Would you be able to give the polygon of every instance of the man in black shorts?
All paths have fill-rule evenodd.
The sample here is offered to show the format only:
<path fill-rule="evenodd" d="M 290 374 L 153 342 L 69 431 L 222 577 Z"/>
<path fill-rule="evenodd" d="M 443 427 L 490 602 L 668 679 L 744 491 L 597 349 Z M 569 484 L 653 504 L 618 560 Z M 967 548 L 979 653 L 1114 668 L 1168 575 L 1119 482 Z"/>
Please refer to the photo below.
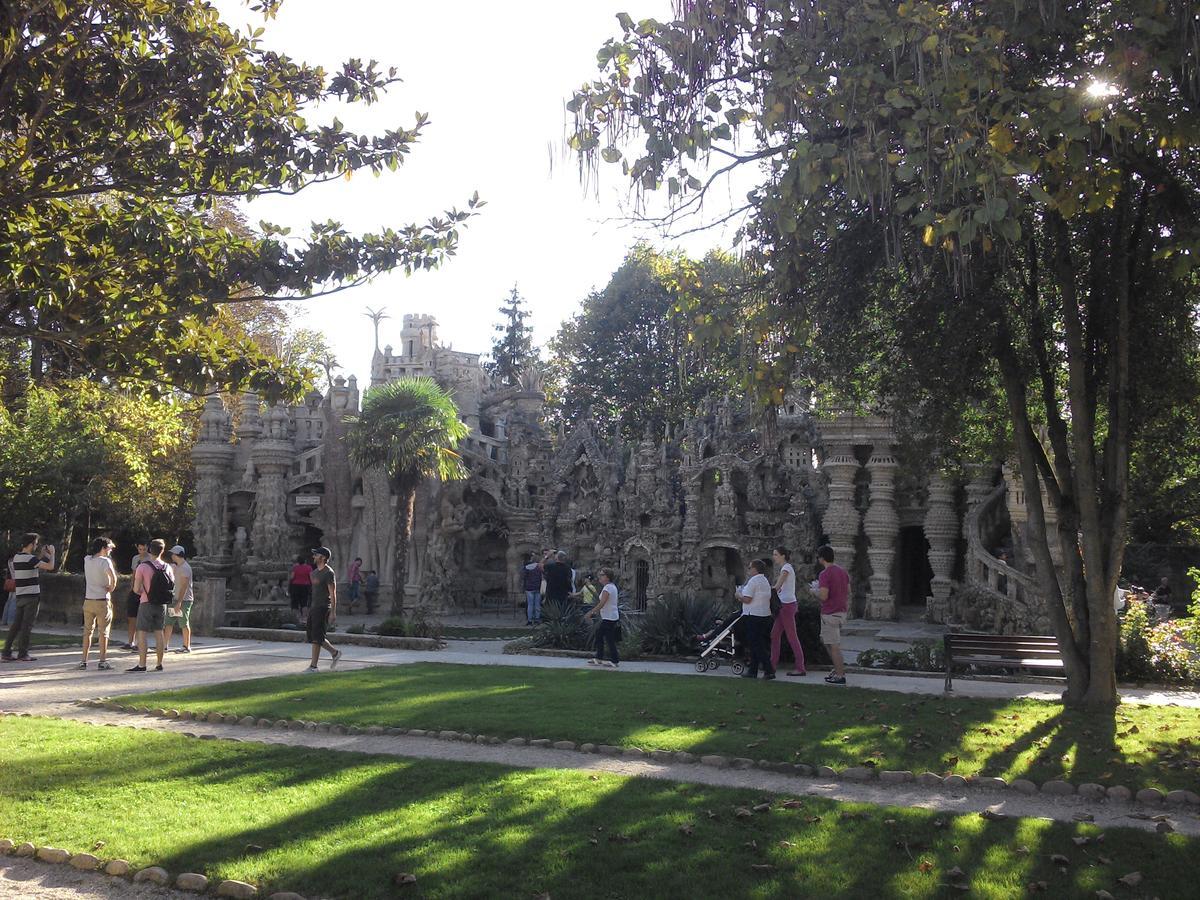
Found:
<path fill-rule="evenodd" d="M 138 646 L 136 640 L 136 623 L 141 600 L 139 594 L 133 591 L 132 586 L 127 599 L 127 612 L 128 640 L 123 649 L 133 652 L 138 652 Z M 148 551 L 148 539 L 140 538 L 136 544 L 137 553 L 133 558 L 131 564 L 131 579 L 139 565 L 152 559 L 151 555 Z"/>
<path fill-rule="evenodd" d="M 315 567 L 311 575 L 312 589 L 312 598 L 306 627 L 307 639 L 312 647 L 311 665 L 305 671 L 309 673 L 317 673 L 320 652 L 323 647 L 329 651 L 332 657 L 330 669 L 334 669 L 340 660 L 341 652 L 332 646 L 327 639 L 326 632 L 328 626 L 336 621 L 336 577 L 330 565 L 331 553 L 327 547 L 319 547 L 312 550 Z"/>

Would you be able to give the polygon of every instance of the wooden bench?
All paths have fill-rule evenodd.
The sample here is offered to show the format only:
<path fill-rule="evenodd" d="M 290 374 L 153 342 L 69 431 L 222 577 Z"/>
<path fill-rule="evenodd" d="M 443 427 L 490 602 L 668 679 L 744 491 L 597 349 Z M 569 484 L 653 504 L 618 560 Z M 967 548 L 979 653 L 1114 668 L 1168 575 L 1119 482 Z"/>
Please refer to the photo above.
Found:
<path fill-rule="evenodd" d="M 1063 662 L 1056 637 L 965 633 L 952 633 L 944 635 L 944 645 L 946 670 L 945 691 L 952 692 L 952 676 L 955 666 L 973 666 L 983 668 L 1010 669 L 1063 669 Z"/>

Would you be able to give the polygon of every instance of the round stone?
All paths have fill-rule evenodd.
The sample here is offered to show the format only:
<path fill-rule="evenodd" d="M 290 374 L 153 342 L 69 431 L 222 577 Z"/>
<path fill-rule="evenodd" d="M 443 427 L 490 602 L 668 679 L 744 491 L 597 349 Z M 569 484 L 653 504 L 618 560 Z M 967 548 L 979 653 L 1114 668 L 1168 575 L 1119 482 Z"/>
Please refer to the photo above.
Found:
<path fill-rule="evenodd" d="M 202 893 L 207 890 L 209 881 L 207 877 L 201 874 L 195 873 L 184 873 L 177 876 L 175 884 L 176 888 L 185 891 L 198 893 Z"/>
<path fill-rule="evenodd" d="M 68 862 L 71 856 L 70 852 L 63 849 L 48 847 L 42 847 L 37 850 L 36 857 L 45 862 L 55 864 L 60 864 Z"/>
<path fill-rule="evenodd" d="M 1145 788 L 1138 791 L 1135 796 L 1137 801 L 1142 803 L 1155 804 L 1161 803 L 1163 799 L 1163 793 L 1155 788 Z"/>
<path fill-rule="evenodd" d="M 242 727 L 252 727 L 256 725 L 256 720 L 254 716 L 247 715 L 238 720 L 237 724 Z"/>
<path fill-rule="evenodd" d="M 225 880 L 220 883 L 217 890 L 218 896 L 234 898 L 234 900 L 245 900 L 245 898 L 252 898 L 256 896 L 258 892 L 257 888 L 250 884 L 244 882 L 233 880 Z"/>
<path fill-rule="evenodd" d="M 967 784 L 966 778 L 960 775 L 952 774 L 945 777 L 942 783 L 944 787 L 953 790 L 962 790 L 966 788 Z"/>
<path fill-rule="evenodd" d="M 558 750 L 572 751 L 576 751 L 576 743 L 572 741 L 564 741 L 554 741 L 553 747 Z M 660 753 L 667 753 L 667 758 L 671 758 L 669 752 L 665 751 L 654 751 Z"/>
<path fill-rule="evenodd" d="M 127 876 L 131 870 L 131 866 L 127 861 L 119 859 L 114 859 L 105 866 L 104 871 L 109 875 L 121 877 Z"/>
<path fill-rule="evenodd" d="M 150 866 L 139 871 L 134 875 L 133 882 L 147 882 L 162 886 L 167 886 L 170 882 L 170 877 L 168 872 L 164 868 L 156 866 Z"/>
<path fill-rule="evenodd" d="M 1104 799 L 1106 795 L 1106 790 L 1104 786 L 1094 783 L 1086 783 L 1079 785 L 1078 790 L 1079 795 L 1087 799 L 1094 800 Z"/>
<path fill-rule="evenodd" d="M 857 766 L 845 768 L 842 773 L 842 778 L 849 781 L 864 782 L 872 779 L 874 773 L 872 769 L 865 767 Z"/>
<path fill-rule="evenodd" d="M 941 786 L 943 782 L 943 777 L 935 773 L 929 772 L 923 772 L 916 776 L 916 782 L 924 786 Z"/>
<path fill-rule="evenodd" d="M 0 854 L 6 854 L 11 853 L 15 845 L 12 840 L 6 838 L 4 839 L 0 839 Z"/>
<path fill-rule="evenodd" d="M 1108 787 L 1106 791 L 1108 799 L 1120 801 L 1130 801 L 1133 795 L 1131 789 L 1125 786 L 1119 785 Z"/>
<path fill-rule="evenodd" d="M 72 856 L 69 862 L 72 867 L 84 871 L 94 871 L 100 867 L 100 859 L 92 854 L 86 853 L 77 853 Z"/>
<path fill-rule="evenodd" d="M 15 847 L 14 854 L 19 857 L 33 857 L 36 853 L 36 848 L 31 842 L 22 842 Z"/>
<path fill-rule="evenodd" d="M 709 755 L 704 755 L 700 757 L 700 763 L 706 766 L 718 768 L 723 768 L 728 766 L 728 759 L 722 755 L 711 754 Z"/>
<path fill-rule="evenodd" d="M 1044 783 L 1041 788 L 1041 792 L 1047 794 L 1057 796 L 1064 796 L 1076 794 L 1076 788 L 1068 782 L 1061 780 L 1052 780 Z"/>
<path fill-rule="evenodd" d="M 915 777 L 911 771 L 900 771 L 886 770 L 879 773 L 879 778 L 881 783 L 892 784 L 904 783 L 914 781 Z"/>

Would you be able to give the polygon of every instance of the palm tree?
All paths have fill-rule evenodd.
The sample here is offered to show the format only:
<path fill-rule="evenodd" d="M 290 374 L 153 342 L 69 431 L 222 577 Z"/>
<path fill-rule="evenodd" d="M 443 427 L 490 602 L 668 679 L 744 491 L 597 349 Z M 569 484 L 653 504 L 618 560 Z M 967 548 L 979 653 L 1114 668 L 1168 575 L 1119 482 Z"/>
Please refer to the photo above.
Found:
<path fill-rule="evenodd" d="M 380 465 L 386 472 L 397 500 L 395 509 L 392 613 L 398 615 L 403 612 L 409 546 L 412 535 L 416 492 L 423 479 L 435 477 L 445 481 L 466 477 L 466 469 L 455 447 L 469 434 L 469 429 L 459 418 L 458 409 L 452 397 L 431 378 L 404 378 L 370 389 L 365 395 L 360 415 L 347 420 L 350 455 L 356 465 L 364 469 Z"/>

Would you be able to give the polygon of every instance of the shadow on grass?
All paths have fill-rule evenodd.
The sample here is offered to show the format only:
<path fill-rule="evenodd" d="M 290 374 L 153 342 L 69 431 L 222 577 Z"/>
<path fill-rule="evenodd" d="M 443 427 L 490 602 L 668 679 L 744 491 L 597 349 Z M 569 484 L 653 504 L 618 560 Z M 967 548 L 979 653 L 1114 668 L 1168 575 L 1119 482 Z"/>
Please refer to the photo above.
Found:
<path fill-rule="evenodd" d="M 1121 714 L 1143 722 L 1139 735 L 1117 737 L 1112 717 L 1064 711 L 1058 703 L 915 695 L 850 688 L 837 690 L 815 685 L 777 685 L 718 677 L 704 678 L 555 669 L 424 664 L 361 670 L 313 679 L 293 675 L 132 697 L 130 702 L 261 717 L 318 719 L 363 726 L 376 725 L 483 733 L 504 737 L 548 738 L 832 765 L 1030 778 L 1041 781 L 1057 778 L 1170 788 L 1188 786 L 1195 776 L 1153 764 L 1200 726 L 1200 712 L 1159 708 L 1123 708 Z"/>
<path fill-rule="evenodd" d="M 0 750 L 11 762 L 0 785 L 0 832 L 41 843 L 87 850 L 97 834 L 108 841 L 101 853 L 142 864 L 256 882 L 263 892 L 290 889 L 309 896 L 379 898 L 397 895 L 391 879 L 398 871 L 416 874 L 420 895 L 444 897 L 668 897 L 937 896 L 954 892 L 953 884 L 969 884 L 972 896 L 1006 898 L 1024 893 L 1029 882 L 1046 881 L 1047 896 L 1083 896 L 1114 887 L 1116 878 L 1136 868 L 1146 874 L 1146 895 L 1182 896 L 1197 843 L 1180 837 L 1112 830 L 1103 845 L 1077 846 L 1071 839 L 1096 829 L 1025 820 L 990 821 L 910 809 L 871 808 L 807 799 L 794 809 L 754 790 L 736 790 L 572 772 L 514 770 L 494 765 L 398 760 L 349 753 L 189 739 L 174 735 L 24 719 L 0 724 Z M 766 800 L 773 808 L 738 815 Z M 1050 854 L 1062 854 L 1068 864 L 1055 865 Z"/>

